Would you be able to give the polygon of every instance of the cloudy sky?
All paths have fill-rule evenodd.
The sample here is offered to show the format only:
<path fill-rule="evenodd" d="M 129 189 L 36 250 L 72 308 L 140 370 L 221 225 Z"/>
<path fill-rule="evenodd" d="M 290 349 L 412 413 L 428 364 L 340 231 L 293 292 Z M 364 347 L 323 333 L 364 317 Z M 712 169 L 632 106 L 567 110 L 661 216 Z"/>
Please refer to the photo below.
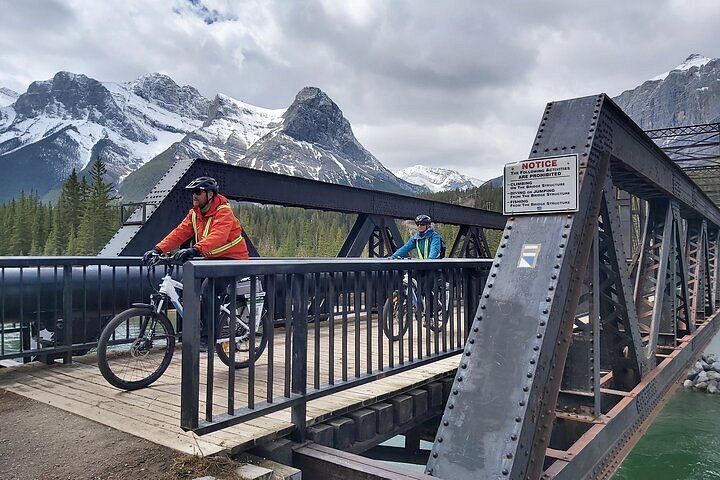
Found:
<path fill-rule="evenodd" d="M 286 108 L 303 86 L 319 86 L 340 106 L 361 143 L 392 171 L 416 164 L 450 168 L 485 180 L 501 174 L 503 163 L 526 158 L 546 102 L 605 92 L 614 96 L 678 65 L 691 53 L 720 58 L 720 0 L 506 0 L 493 2 L 473 0 L 0 0 L 0 84 L 22 94 L 32 81 L 49 79 L 59 70 L 82 73 L 99 80 L 125 82 L 154 71 L 166 74 L 182 85 L 191 84 L 211 99 L 217 92 L 266 108 Z"/>

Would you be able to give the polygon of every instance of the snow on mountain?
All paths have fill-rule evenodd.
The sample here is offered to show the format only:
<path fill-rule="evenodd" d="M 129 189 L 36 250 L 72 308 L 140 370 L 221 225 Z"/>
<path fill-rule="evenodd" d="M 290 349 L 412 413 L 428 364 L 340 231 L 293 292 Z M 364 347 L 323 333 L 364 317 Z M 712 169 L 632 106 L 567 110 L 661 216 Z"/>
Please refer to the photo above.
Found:
<path fill-rule="evenodd" d="M 655 81 L 662 80 L 666 79 L 669 74 L 673 71 L 682 71 L 689 70 L 693 67 L 702 67 L 713 59 L 711 59 L 703 56 L 699 54 L 691 54 L 681 63 L 673 69 L 650 79 L 649 81 Z"/>
<path fill-rule="evenodd" d="M 640 127 L 646 130 L 651 129 L 720 122 L 720 62 L 718 58 L 710 59 L 694 53 L 676 68 L 668 73 L 658 76 L 655 81 L 647 81 L 636 87 L 621 94 L 613 99 Z"/>
<path fill-rule="evenodd" d="M 219 94 L 212 103 L 208 117 L 201 128 L 186 135 L 182 141 L 157 158 L 157 163 L 166 163 L 168 158 L 194 158 L 199 157 L 240 166 L 332 183 L 402 193 L 418 193 L 426 189 L 404 181 L 388 170 L 355 139 L 349 122 L 340 109 L 326 94 L 316 87 L 305 87 L 299 92 L 291 105 L 286 109 L 270 110 L 247 104 Z M 141 191 L 139 175 L 132 175 L 122 187 L 125 192 Z M 147 170 L 162 170 L 148 165 Z"/>
<path fill-rule="evenodd" d="M 4 175 L 0 177 L 0 202 L 14 197 L 22 190 L 35 192 L 41 197 L 59 187 L 74 169 L 81 173 L 98 157 L 102 158 L 109 172 L 106 180 L 122 186 L 123 191 L 139 195 L 158 179 L 145 172 L 164 172 L 175 158 L 201 158 L 344 185 L 404 193 L 417 193 L 426 189 L 400 179 L 387 169 L 357 141 L 347 120 L 338 106 L 320 89 L 313 87 L 302 88 L 289 108 L 272 110 L 251 105 L 219 93 L 211 102 L 191 86 L 180 86 L 163 74 L 151 74 L 126 83 L 102 82 L 80 74 L 59 71 L 51 80 L 36 81 L 11 104 L 0 109 L 0 161 Z"/>
<path fill-rule="evenodd" d="M 200 128 L 207 117 L 208 108 L 211 102 L 192 87 L 178 85 L 165 75 L 151 74 L 127 83 L 101 82 L 83 75 L 60 71 L 50 80 L 33 82 L 25 93 L 18 96 L 14 103 L 0 110 L 0 160 L 5 174 L 0 183 L 0 201 L 13 196 L 21 189 L 34 191 L 41 195 L 58 186 L 74 169 L 81 171 L 98 156 L 102 157 L 108 169 L 109 180 L 117 182 L 190 132 Z"/>
<path fill-rule="evenodd" d="M 351 126 L 339 107 L 323 91 L 315 87 L 305 87 L 297 94 L 295 99 L 282 116 L 282 122 L 250 147 L 237 165 L 289 175 L 295 175 L 331 183 L 402 193 L 418 193 L 424 189 L 400 179 L 382 165 L 379 160 L 363 147 L 354 136 Z"/>
<path fill-rule="evenodd" d="M 15 102 L 19 94 L 8 88 L 4 87 L 0 87 L 0 108 L 10 105 Z"/>
<path fill-rule="evenodd" d="M 433 192 L 461 189 L 466 189 L 481 186 L 484 182 L 478 179 L 464 175 L 456 171 L 442 168 L 432 167 L 427 167 L 420 165 L 416 165 L 400 170 L 394 174 L 408 182 L 425 187 Z"/>
<path fill-rule="evenodd" d="M 189 158 L 199 157 L 226 163 L 235 164 L 244 157 L 249 147 L 281 123 L 282 116 L 287 109 L 267 109 L 251 105 L 234 99 L 223 94 L 218 94 L 210 106 L 208 117 L 202 127 L 188 134 L 179 145 L 179 149 Z"/>

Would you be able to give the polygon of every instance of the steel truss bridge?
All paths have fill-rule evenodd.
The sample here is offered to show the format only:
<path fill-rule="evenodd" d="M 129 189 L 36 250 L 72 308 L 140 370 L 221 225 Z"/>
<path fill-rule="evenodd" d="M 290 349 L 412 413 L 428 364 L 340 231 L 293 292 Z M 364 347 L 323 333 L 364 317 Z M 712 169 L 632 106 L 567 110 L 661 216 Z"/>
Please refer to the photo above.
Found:
<path fill-rule="evenodd" d="M 720 206 L 720 123 L 703 124 L 647 130 L 648 136 L 656 142 L 670 158 L 678 164 L 703 190 L 716 204 Z"/>
<path fill-rule="evenodd" d="M 87 321 L 142 293 L 136 281 L 141 271 L 136 257 L 177 223 L 187 210 L 187 195 L 182 188 L 191 177 L 215 175 L 230 199 L 353 213 L 359 215 L 338 256 L 359 257 L 366 250 L 370 259 L 271 259 L 246 262 L 192 261 L 183 270 L 186 304 L 180 370 L 169 374 L 180 382 L 179 425 L 207 440 L 280 422 L 272 437 L 287 436 L 298 443 L 291 458 L 310 477 L 343 478 L 550 479 L 609 478 L 686 370 L 718 330 L 720 211 L 710 197 L 605 94 L 547 104 L 528 159 L 574 154 L 579 158 L 578 192 L 579 208 L 576 212 L 508 216 L 394 195 L 314 182 L 198 160 L 177 163 L 134 211 L 103 252 L 98 259 L 0 258 L 3 287 L 2 325 L 17 317 L 20 339 L 29 338 L 40 323 L 55 323 L 60 341 L 40 349 L 22 340 L 22 356 L 59 354 L 69 364 L 79 347 L 92 348 L 93 338 L 74 339 L 79 330 L 90 336 Z M 276 324 L 266 353 L 241 374 L 217 367 L 211 354 L 199 353 L 199 287 L 204 279 L 249 276 L 259 278 L 269 293 L 266 302 Z M 401 238 L 394 219 L 411 218 L 423 210 L 440 222 L 461 225 L 449 260 L 397 262 L 379 258 L 397 246 Z M 450 308 L 442 313 L 411 319 L 408 334 L 393 342 L 381 331 L 385 302 L 393 292 L 401 291 L 405 274 L 427 298 L 448 295 Z M 434 438 L 424 476 L 378 466 L 357 453 L 380 457 L 376 444 L 411 427 L 414 440 L 405 450 L 408 457 L 419 455 L 419 438 Z M 367 396 L 379 383 L 444 363 L 453 363 L 451 379 L 416 380 L 393 392 Z M 492 261 L 484 237 L 484 228 L 502 228 L 500 245 Z M 521 252 L 529 243 L 539 252 L 533 268 L 518 268 Z M 236 448 L 245 449 L 271 437 L 257 435 Z M 354 408 L 340 405 L 337 395 L 355 398 Z M 335 410 L 320 410 L 316 403 L 328 398 Z M 74 322 L 55 322 L 59 317 L 83 319 L 80 330 Z M 13 355 L 1 344 L 0 359 Z"/>

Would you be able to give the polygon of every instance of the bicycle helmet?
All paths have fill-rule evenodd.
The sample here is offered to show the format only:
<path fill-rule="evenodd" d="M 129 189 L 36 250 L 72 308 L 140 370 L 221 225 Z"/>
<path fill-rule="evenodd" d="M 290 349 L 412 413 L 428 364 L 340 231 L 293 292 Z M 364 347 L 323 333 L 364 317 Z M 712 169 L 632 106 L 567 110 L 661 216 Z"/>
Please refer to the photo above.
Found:
<path fill-rule="evenodd" d="M 430 216 L 423 214 L 419 214 L 415 219 L 416 226 L 417 225 L 429 225 L 431 224 L 431 220 Z"/>
<path fill-rule="evenodd" d="M 218 193 L 219 189 L 218 185 L 215 179 L 211 177 L 207 176 L 201 176 L 191 181 L 185 188 L 192 190 L 197 189 L 215 192 Z"/>

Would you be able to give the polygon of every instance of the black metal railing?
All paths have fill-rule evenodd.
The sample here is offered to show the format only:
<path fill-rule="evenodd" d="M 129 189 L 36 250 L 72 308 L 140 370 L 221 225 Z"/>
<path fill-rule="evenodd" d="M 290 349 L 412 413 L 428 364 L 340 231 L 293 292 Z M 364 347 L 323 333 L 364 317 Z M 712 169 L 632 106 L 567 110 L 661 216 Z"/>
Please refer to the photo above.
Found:
<path fill-rule="evenodd" d="M 203 434 L 275 411 L 290 408 L 298 439 L 304 437 L 307 402 L 311 400 L 456 354 L 462 351 L 492 261 L 459 259 L 424 261 L 406 261 L 354 259 L 279 259 L 243 262 L 233 261 L 195 261 L 185 265 L 184 282 L 185 313 L 182 352 L 181 428 Z M 215 359 L 213 341 L 208 354 L 200 353 L 200 293 L 202 283 L 231 278 L 251 277 L 250 285 L 262 284 L 265 293 L 264 306 L 274 325 L 266 334 L 267 346 L 259 358 L 249 357 L 247 368 L 238 370 L 223 365 Z M 392 313 L 394 302 L 399 305 L 415 304 L 415 308 L 400 308 L 406 328 L 388 331 L 383 325 L 387 315 Z M 250 288 L 250 318 L 254 316 L 259 288 Z M 262 341 L 251 321 L 250 352 Z M 231 325 L 238 320 L 232 312 Z M 210 331 L 217 322 L 208 322 Z"/>

